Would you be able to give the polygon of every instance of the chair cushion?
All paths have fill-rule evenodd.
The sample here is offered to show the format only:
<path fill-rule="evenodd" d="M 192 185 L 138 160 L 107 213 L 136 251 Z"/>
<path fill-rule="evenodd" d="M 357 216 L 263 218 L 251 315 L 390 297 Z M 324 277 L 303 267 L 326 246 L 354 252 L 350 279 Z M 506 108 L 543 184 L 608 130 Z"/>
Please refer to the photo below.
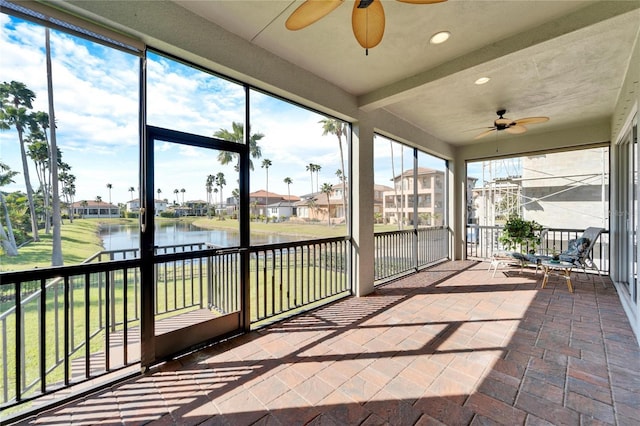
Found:
<path fill-rule="evenodd" d="M 584 252 L 589 245 L 590 242 L 588 238 L 582 237 L 581 238 L 573 239 L 569 241 L 568 248 L 559 255 L 560 260 L 567 262 L 575 263 L 584 256 Z"/>
<path fill-rule="evenodd" d="M 570 255 L 581 255 L 588 246 L 590 242 L 588 238 L 581 237 L 581 238 L 574 239 L 569 241 L 568 248 L 561 254 Z"/>
<path fill-rule="evenodd" d="M 523 254 L 518 252 L 510 252 L 510 256 L 520 261 L 525 261 L 527 260 L 526 255 Z"/>

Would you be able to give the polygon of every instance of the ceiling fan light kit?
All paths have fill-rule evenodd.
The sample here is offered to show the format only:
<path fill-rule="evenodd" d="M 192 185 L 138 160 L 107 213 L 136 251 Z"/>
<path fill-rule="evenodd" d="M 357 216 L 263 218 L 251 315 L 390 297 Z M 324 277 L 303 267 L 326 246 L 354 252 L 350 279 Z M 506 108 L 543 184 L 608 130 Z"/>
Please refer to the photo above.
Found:
<path fill-rule="evenodd" d="M 494 125 L 483 132 L 474 137 L 474 139 L 479 139 L 488 135 L 495 131 L 495 132 L 503 130 L 511 134 L 520 134 L 525 133 L 528 129 L 523 125 L 542 123 L 548 121 L 550 117 L 529 117 L 513 120 L 503 117 L 506 112 L 506 109 L 501 109 L 495 112 L 499 118 L 494 121 Z"/>
<path fill-rule="evenodd" d="M 359 44 L 365 49 L 365 52 L 368 56 L 368 49 L 377 46 L 383 38 L 385 26 L 385 18 L 384 9 L 380 0 L 354 0 L 354 5 L 352 13 L 352 29 L 355 37 Z M 333 11 L 345 1 L 343 0 L 307 0 L 294 10 L 285 23 L 286 28 L 293 31 L 302 29 L 316 22 Z M 448 0 L 396 0 L 400 2 L 412 4 L 430 4 L 444 2 Z"/>

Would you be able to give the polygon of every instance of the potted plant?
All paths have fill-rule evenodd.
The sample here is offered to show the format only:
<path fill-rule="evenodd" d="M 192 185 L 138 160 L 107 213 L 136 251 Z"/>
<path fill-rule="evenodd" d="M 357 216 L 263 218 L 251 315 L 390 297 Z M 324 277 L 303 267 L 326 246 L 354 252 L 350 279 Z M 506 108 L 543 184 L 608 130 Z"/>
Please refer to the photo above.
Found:
<path fill-rule="evenodd" d="M 517 215 L 511 215 L 506 222 L 502 233 L 497 240 L 508 250 L 516 250 L 522 253 L 535 253 L 536 247 L 540 245 L 540 231 L 544 228 L 535 221 L 527 221 Z"/>

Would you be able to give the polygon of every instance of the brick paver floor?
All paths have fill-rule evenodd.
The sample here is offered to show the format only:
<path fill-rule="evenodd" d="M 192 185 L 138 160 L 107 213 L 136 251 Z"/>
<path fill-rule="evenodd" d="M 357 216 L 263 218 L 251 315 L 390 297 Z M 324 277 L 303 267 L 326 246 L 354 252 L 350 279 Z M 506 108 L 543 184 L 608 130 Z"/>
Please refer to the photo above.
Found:
<path fill-rule="evenodd" d="M 486 263 L 448 262 L 378 288 L 375 293 L 363 298 L 350 298 L 211 347 L 159 366 L 150 373 L 29 419 L 31 424 L 276 425 L 490 425 L 495 424 L 518 425 L 640 425 L 640 350 L 612 284 L 607 279 L 607 287 L 580 274 L 574 274 L 575 294 L 569 294 L 563 278 L 551 279 L 546 289 L 540 289 L 541 274 L 533 271 L 502 270 L 492 279 Z"/>

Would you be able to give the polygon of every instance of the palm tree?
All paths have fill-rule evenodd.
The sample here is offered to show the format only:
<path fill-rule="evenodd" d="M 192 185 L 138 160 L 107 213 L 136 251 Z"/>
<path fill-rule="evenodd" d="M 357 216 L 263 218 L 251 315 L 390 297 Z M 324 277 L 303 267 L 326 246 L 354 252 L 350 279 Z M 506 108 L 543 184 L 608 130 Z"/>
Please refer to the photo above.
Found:
<path fill-rule="evenodd" d="M 85 200 L 84 200 L 80 202 L 81 207 L 82 205 L 83 218 L 84 218 L 87 206 L 88 206 L 88 202 Z"/>
<path fill-rule="evenodd" d="M 345 218 L 347 217 L 346 210 L 346 178 L 344 158 L 342 140 L 342 136 L 346 134 L 347 129 L 347 125 L 340 120 L 327 118 L 319 121 L 321 123 L 323 128 L 323 136 L 330 134 L 334 134 L 338 139 L 340 153 L 341 167 L 341 175 L 340 177 L 342 185 L 343 211 Z"/>
<path fill-rule="evenodd" d="M 24 145 L 24 131 L 32 123 L 32 118 L 28 110 L 32 109 L 32 102 L 36 97 L 34 92 L 29 89 L 22 82 L 11 81 L 11 83 L 4 82 L 0 87 L 0 97 L 3 110 L 1 118 L 3 128 L 15 127 L 18 134 L 23 171 L 30 213 L 32 234 L 34 241 L 40 241 L 38 231 L 37 219 L 33 197 L 33 190 L 30 182 L 29 171 L 26 152 Z M 5 99 L 9 100 L 10 104 L 5 105 Z"/>
<path fill-rule="evenodd" d="M 98 213 L 98 217 L 100 217 L 100 212 L 101 208 L 100 207 L 100 203 L 102 203 L 102 197 L 98 195 L 99 196 L 96 196 L 95 200 L 98 204 L 97 209 Z"/>
<path fill-rule="evenodd" d="M 214 176 L 210 174 L 209 176 L 208 174 L 206 181 L 205 186 L 207 194 L 207 217 L 210 218 L 211 216 L 210 212 L 211 208 L 212 200 L 212 191 L 215 180 Z"/>
<path fill-rule="evenodd" d="M 269 203 L 269 194 L 268 187 L 269 179 L 268 170 L 269 168 L 272 164 L 271 160 L 267 159 L 263 159 L 261 167 L 266 169 L 266 196 L 265 209 L 265 213 L 267 224 L 269 220 L 269 215 L 267 209 L 267 207 Z"/>
<path fill-rule="evenodd" d="M 32 126 L 31 133 L 24 138 L 27 145 L 27 156 L 32 159 L 35 166 L 36 173 L 43 196 L 43 207 L 45 218 L 45 233 L 50 234 L 50 201 L 49 174 L 49 165 L 50 161 L 48 144 L 45 142 L 43 132 L 39 129 L 35 123 L 31 123 Z"/>
<path fill-rule="evenodd" d="M 308 171 L 310 172 L 311 182 L 311 191 L 310 193 L 312 196 L 313 192 L 313 174 L 315 167 L 316 166 L 312 163 L 309 163 L 306 167 L 306 171 Z"/>
<path fill-rule="evenodd" d="M 316 173 L 316 193 L 319 192 L 318 185 L 319 185 L 318 178 L 319 171 L 321 170 L 321 166 L 313 163 L 309 163 L 306 167 L 306 171 L 309 171 L 311 175 L 311 194 L 313 194 L 314 193 L 313 188 L 313 173 Z"/>
<path fill-rule="evenodd" d="M 184 197 L 186 190 L 187 189 L 182 188 L 180 191 L 182 195 L 182 204 L 184 207 L 185 202 Z"/>
<path fill-rule="evenodd" d="M 223 204 L 223 194 L 222 189 L 224 188 L 222 187 L 226 185 L 226 180 L 224 174 L 225 173 L 220 172 L 216 174 L 215 180 L 216 186 L 219 187 L 220 197 L 220 207 L 222 210 Z"/>
<path fill-rule="evenodd" d="M 228 141 L 243 144 L 245 143 L 244 136 L 244 126 L 242 123 L 232 122 L 232 131 L 224 129 L 220 129 L 213 134 L 214 137 Z M 258 143 L 265 135 L 261 133 L 251 133 L 251 129 L 249 129 L 249 150 L 250 154 L 249 165 L 251 171 L 255 170 L 251 158 L 262 158 L 261 149 L 258 145 Z M 223 165 L 228 164 L 235 160 L 236 162 L 236 171 L 239 171 L 239 154 L 226 151 L 221 151 L 218 155 L 218 161 Z"/>
<path fill-rule="evenodd" d="M 179 191 L 178 189 L 174 189 L 173 193 L 175 194 L 176 200 L 176 205 L 180 204 L 179 203 L 178 197 Z"/>
<path fill-rule="evenodd" d="M 53 93 L 52 73 L 50 39 L 50 31 L 48 27 L 45 30 L 46 54 L 47 86 L 49 118 L 49 122 L 42 120 L 41 124 L 46 135 L 47 125 L 51 132 L 51 146 L 49 151 L 51 156 L 50 163 L 50 180 L 52 184 L 53 201 L 52 210 L 52 223 L 53 227 L 52 246 L 52 266 L 59 266 L 63 265 L 63 261 L 61 239 L 61 217 L 60 202 L 58 186 L 58 152 L 55 128 L 55 119 Z"/>
<path fill-rule="evenodd" d="M 108 217 L 111 217 L 111 202 L 112 204 L 111 195 L 112 183 L 107 183 L 106 186 L 108 190 L 109 198 L 108 197 L 109 202 L 108 211 Z"/>
<path fill-rule="evenodd" d="M 109 204 L 111 204 L 111 195 L 112 185 L 111 183 L 107 183 L 106 186 L 107 190 L 108 188 L 109 198 Z"/>
<path fill-rule="evenodd" d="M 75 180 L 75 176 L 71 175 L 70 176 L 73 180 L 67 183 L 63 180 L 68 178 L 61 178 L 61 182 L 63 185 L 61 192 L 65 199 L 65 202 L 67 207 L 67 211 L 69 215 L 69 222 L 73 224 L 74 214 L 73 207 L 74 197 L 76 193 Z"/>
<path fill-rule="evenodd" d="M 288 201 L 289 207 L 292 213 L 291 205 L 290 186 L 292 183 L 293 182 L 291 178 L 289 177 L 285 177 L 283 181 L 284 181 L 285 184 L 287 184 L 288 196 Z"/>
<path fill-rule="evenodd" d="M 330 196 L 333 191 L 333 185 L 332 185 L 328 183 L 324 183 L 322 186 L 321 192 L 326 195 L 328 207 L 328 224 L 330 227 L 331 223 L 331 215 L 330 200 Z"/>
<path fill-rule="evenodd" d="M 321 170 L 321 166 L 316 164 L 314 166 L 314 171 L 316 174 L 316 192 L 320 192 L 319 187 L 319 171 Z"/>
<path fill-rule="evenodd" d="M 232 195 L 235 200 L 237 206 L 239 205 L 240 193 L 239 189 L 237 188 L 232 191 Z"/>
<path fill-rule="evenodd" d="M 40 111 L 31 113 L 32 121 L 30 124 L 30 134 L 27 140 L 30 144 L 28 148 L 30 156 L 36 164 L 36 172 L 40 164 L 41 170 L 38 177 L 43 193 L 45 220 L 45 233 L 49 234 L 52 220 L 52 197 L 56 202 L 57 192 L 53 191 L 53 181 L 52 177 L 54 169 L 53 162 L 55 157 L 50 145 L 46 130 L 50 128 L 50 122 L 52 119 L 46 112 Z M 61 155 L 58 149 L 56 161 L 59 162 Z M 52 127 L 52 138 L 54 141 L 55 133 L 55 128 Z M 40 156 L 37 160 L 34 156 L 34 153 Z M 33 143 L 37 143 L 37 147 L 33 147 Z M 50 106 L 51 110 L 54 107 Z"/>
<path fill-rule="evenodd" d="M 346 220 L 347 215 L 346 212 L 346 187 L 344 177 L 344 175 L 341 169 L 337 169 L 335 173 L 336 177 L 338 177 L 339 181 L 342 182 L 342 188 L 343 208 L 342 213 Z"/>
<path fill-rule="evenodd" d="M 5 200 L 3 192 L 0 190 L 0 205 L 2 205 L 5 220 L 5 224 L 3 225 L 0 219 L 0 244 L 7 256 L 17 256 L 18 252 L 8 207 Z M 14 182 L 13 177 L 19 173 L 15 171 L 12 171 L 8 165 L 0 162 L 0 187 Z M 5 234 L 4 226 L 6 226 L 7 230 Z"/>
<path fill-rule="evenodd" d="M 59 180 L 62 185 L 62 189 L 61 192 L 64 197 L 65 201 L 67 205 L 67 210 L 69 214 L 69 220 L 72 224 L 74 215 L 73 207 L 74 197 L 76 192 L 75 183 L 76 178 L 73 174 L 69 173 L 70 167 L 67 163 L 61 163 L 60 167 L 61 171 L 59 175 Z"/>
<path fill-rule="evenodd" d="M 133 193 L 135 192 L 135 188 L 131 186 L 128 189 L 129 194 L 130 192 L 130 201 L 133 201 Z M 126 212 L 126 208 L 125 206 L 125 210 Z M 132 206 L 132 204 L 129 205 Z"/>

